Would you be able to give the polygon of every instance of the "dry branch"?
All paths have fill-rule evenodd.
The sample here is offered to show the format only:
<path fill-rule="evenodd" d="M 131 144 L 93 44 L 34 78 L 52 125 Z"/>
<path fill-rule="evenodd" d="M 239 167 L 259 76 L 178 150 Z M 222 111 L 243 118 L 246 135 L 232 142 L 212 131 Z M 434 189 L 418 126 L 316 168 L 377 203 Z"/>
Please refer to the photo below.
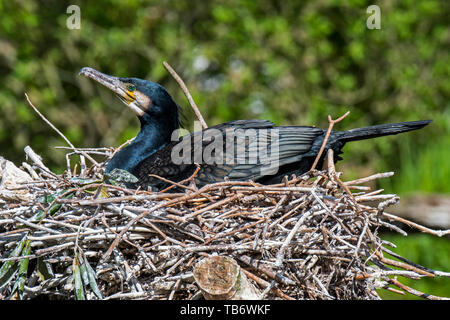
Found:
<path fill-rule="evenodd" d="M 329 126 L 326 133 L 325 137 L 318 154 L 316 157 L 314 162 L 311 168 L 311 170 L 314 170 L 316 167 L 321 157 L 332 130 L 335 124 L 341 121 L 346 117 L 347 117 L 350 112 L 351 111 L 347 111 L 345 114 L 337 119 L 333 120 L 330 115 L 328 116 Z"/>
<path fill-rule="evenodd" d="M 163 63 L 164 66 L 174 78 L 180 86 L 187 98 L 193 110 L 201 124 L 203 129 L 209 128 L 208 127 L 196 104 L 191 95 L 187 87 L 182 79 L 169 64 L 165 61 Z"/>
<path fill-rule="evenodd" d="M 75 151 L 77 150 L 71 142 L 62 134 L 60 130 L 59 130 L 43 115 L 39 111 L 33 104 L 26 93 L 25 92 L 25 96 L 28 103 L 37 114 L 53 129 L 64 139 L 71 148 Z M 90 155 L 83 151 L 80 151 L 81 157 L 80 155 L 81 164 L 83 169 L 82 172 L 86 166 L 84 157 L 88 158 L 92 163 L 98 166 L 98 164 Z"/>

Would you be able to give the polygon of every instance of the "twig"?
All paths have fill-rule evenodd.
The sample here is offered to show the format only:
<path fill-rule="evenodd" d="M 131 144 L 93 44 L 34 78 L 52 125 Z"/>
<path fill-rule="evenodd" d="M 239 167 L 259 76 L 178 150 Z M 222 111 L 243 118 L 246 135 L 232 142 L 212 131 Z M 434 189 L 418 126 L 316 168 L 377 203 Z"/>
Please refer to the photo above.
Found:
<path fill-rule="evenodd" d="M 162 192 L 166 192 L 167 190 L 171 190 L 168 188 L 178 187 L 184 189 L 188 189 L 192 191 L 196 191 L 194 189 L 177 182 L 172 181 L 163 177 L 153 174 L 148 174 L 148 176 L 160 180 L 169 184 L 171 184 L 171 186 L 170 187 L 163 190 L 160 191 Z"/>
<path fill-rule="evenodd" d="M 298 220 L 294 227 L 289 233 L 283 244 L 277 254 L 276 261 L 276 267 L 280 268 L 282 265 L 286 249 L 294 236 L 297 232 L 300 227 L 304 222 L 313 212 L 312 210 L 308 210 L 307 212 L 302 215 L 301 216 Z"/>
<path fill-rule="evenodd" d="M 320 159 L 325 148 L 327 142 L 329 138 L 331 132 L 334 125 L 344 119 L 350 112 L 351 111 L 347 111 L 344 115 L 335 120 L 332 119 L 330 115 L 328 116 L 329 126 L 327 131 L 325 137 L 318 154 L 310 170 L 312 170 L 311 171 L 315 169 L 319 160 Z"/>
<path fill-rule="evenodd" d="M 30 100 L 27 94 L 25 92 L 25 96 L 28 103 L 37 114 L 53 129 L 59 134 L 74 151 L 76 151 L 76 149 L 72 143 L 44 116 L 43 116 Z M 98 166 L 98 164 L 93 158 L 83 151 L 79 151 L 81 154 L 80 158 L 82 165 L 82 166 L 86 167 L 84 157 L 88 158 L 94 165 Z"/>
<path fill-rule="evenodd" d="M 366 177 L 344 182 L 344 184 L 349 186 L 354 185 L 356 185 L 368 182 L 381 178 L 385 178 L 390 177 L 394 175 L 394 172 L 387 172 L 383 173 L 379 173 Z"/>
<path fill-rule="evenodd" d="M 382 215 L 392 220 L 398 221 L 409 226 L 417 229 L 423 232 L 431 234 L 440 237 L 445 236 L 450 234 L 450 229 L 444 230 L 435 230 L 428 228 L 416 223 L 400 217 L 384 212 L 383 211 Z"/>
<path fill-rule="evenodd" d="M 401 289 L 407 292 L 416 296 L 424 298 L 430 300 L 450 300 L 450 298 L 445 297 L 441 297 L 428 294 L 422 292 L 407 286 L 399 282 L 398 280 L 394 279 L 389 279 L 388 281 L 390 282 Z"/>
<path fill-rule="evenodd" d="M 251 279 L 257 283 L 264 288 L 270 286 L 270 283 L 256 276 L 250 272 L 244 269 L 242 269 L 242 272 L 250 279 Z M 271 288 L 271 290 L 279 297 L 288 300 L 296 300 L 283 292 L 279 289 L 275 288 Z"/>
<path fill-rule="evenodd" d="M 165 61 L 163 61 L 163 65 L 179 84 L 187 98 L 193 110 L 201 124 L 203 129 L 207 129 L 208 127 L 206 123 L 190 93 L 187 87 L 184 82 L 181 78 L 169 64 Z"/>
<path fill-rule="evenodd" d="M 156 193 L 97 183 L 102 177 L 92 170 L 86 172 L 87 179 L 78 179 L 77 172 L 69 183 L 62 175 L 55 175 L 42 169 L 37 181 L 12 186 L 10 191 L 27 190 L 33 197 L 31 202 L 6 202 L 0 199 L 0 263 L 14 264 L 27 259 L 36 259 L 40 271 L 54 272 L 49 278 L 62 280 L 41 282 L 35 271 L 29 270 L 23 298 L 28 299 L 38 294 L 56 296 L 66 299 L 73 297 L 73 285 L 68 279 L 73 276 L 67 265 L 74 262 L 73 249 L 80 250 L 94 270 L 98 287 L 103 297 L 113 298 L 184 299 L 199 298 L 201 294 L 195 282 L 190 266 L 206 256 L 231 256 L 238 262 L 246 277 L 259 286 L 266 299 L 380 299 L 373 288 L 383 288 L 401 294 L 405 292 L 386 286 L 394 284 L 388 280 L 393 276 L 402 276 L 414 279 L 437 276 L 450 277 L 450 272 L 432 270 L 414 263 L 389 250 L 385 246 L 396 247 L 378 238 L 377 228 L 385 226 L 403 234 L 403 230 L 386 221 L 395 220 L 420 230 L 442 236 L 448 231 L 435 231 L 383 212 L 386 206 L 393 203 L 397 196 L 381 194 L 383 190 L 360 189 L 352 195 L 348 189 L 355 183 L 363 183 L 382 178 L 384 174 L 378 174 L 344 183 L 339 179 L 340 172 L 336 172 L 333 150 L 328 150 L 326 171 L 315 171 L 271 185 L 263 185 L 249 181 L 226 181 L 209 185 L 187 193 Z M 18 248 L 26 233 L 33 253 L 12 254 Z M 176 183 L 183 185 L 194 180 L 200 166 L 188 179 Z M 86 297 L 92 297 L 91 286 L 84 281 Z M 406 292 L 410 291 L 426 298 L 428 296 L 408 287 L 400 287 Z M 2 292 L 10 292 L 14 284 L 14 277 Z M 361 200 L 376 200 L 381 203 L 356 203 Z M 112 250 L 115 259 L 105 259 Z M 96 149 L 77 149 L 94 153 Z M 103 156 L 108 157 L 109 153 L 102 149 Z M 381 220 L 376 214 L 381 214 L 385 219 Z M 384 258 L 383 253 L 394 260 Z"/>
<path fill-rule="evenodd" d="M 193 180 L 197 175 L 201 167 L 199 164 L 195 163 L 196 167 L 196 168 L 193 174 L 189 177 L 188 178 L 181 181 L 178 183 L 182 185 Z M 172 185 L 160 191 L 161 193 L 166 192 L 170 190 L 176 186 L 174 185 Z M 191 187 L 190 189 L 192 189 Z M 194 189 L 193 191 L 195 191 Z"/>
<path fill-rule="evenodd" d="M 29 159 L 33 162 L 42 170 L 46 173 L 53 177 L 57 177 L 56 178 L 58 177 L 50 171 L 51 170 L 47 168 L 42 161 L 42 159 L 30 146 L 26 146 L 24 149 L 25 154 L 29 157 Z"/>

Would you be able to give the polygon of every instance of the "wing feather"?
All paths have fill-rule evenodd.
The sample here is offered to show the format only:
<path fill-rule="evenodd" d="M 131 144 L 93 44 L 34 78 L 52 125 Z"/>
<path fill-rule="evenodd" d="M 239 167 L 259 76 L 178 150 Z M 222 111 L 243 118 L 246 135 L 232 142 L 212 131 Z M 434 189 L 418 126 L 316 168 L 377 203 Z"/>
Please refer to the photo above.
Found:
<path fill-rule="evenodd" d="M 315 139 L 324 134 L 323 130 L 312 127 L 292 126 L 285 126 L 275 127 L 272 122 L 264 120 L 237 120 L 211 127 L 202 131 L 191 133 L 182 138 L 181 142 L 174 141 L 141 162 L 134 173 L 141 182 L 154 185 L 155 179 L 148 174 L 160 175 L 169 180 L 179 181 L 192 175 L 196 168 L 192 155 L 200 142 L 204 152 L 207 146 L 212 143 L 212 139 L 201 139 L 206 136 L 213 136 L 224 140 L 217 148 L 213 148 L 213 158 L 223 161 L 203 162 L 196 178 L 196 182 L 201 185 L 223 181 L 225 176 L 232 180 L 256 180 L 264 176 L 264 170 L 270 163 L 278 162 L 279 167 L 292 164 L 302 160 L 303 155 L 310 151 Z M 172 160 L 172 151 L 178 143 L 185 143 L 186 150 L 190 150 L 187 156 L 192 161 L 176 165 Z M 227 149 L 227 145 L 233 147 L 233 154 Z M 234 132 L 234 136 L 229 136 L 230 130 Z M 204 153 L 202 159 L 206 159 Z"/>

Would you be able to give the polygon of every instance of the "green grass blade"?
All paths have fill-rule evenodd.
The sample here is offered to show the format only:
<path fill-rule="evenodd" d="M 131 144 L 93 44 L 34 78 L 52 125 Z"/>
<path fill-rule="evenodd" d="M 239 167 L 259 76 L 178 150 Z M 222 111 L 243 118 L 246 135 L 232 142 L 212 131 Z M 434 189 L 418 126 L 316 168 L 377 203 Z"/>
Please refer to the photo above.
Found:
<path fill-rule="evenodd" d="M 1 268 L 0 269 L 0 288 L 1 288 L 7 284 L 8 284 L 15 274 L 19 269 L 19 263 L 16 261 L 5 261 Z M 27 235 L 25 235 L 20 241 L 17 245 L 15 249 L 11 252 L 9 256 L 10 258 L 14 257 L 18 257 L 19 255 L 22 251 L 26 242 Z"/>
<path fill-rule="evenodd" d="M 54 277 L 54 274 L 50 264 L 44 261 L 42 257 L 39 257 L 37 261 L 37 273 L 42 282 L 43 281 L 44 281 Z"/>
<path fill-rule="evenodd" d="M 19 262 L 18 278 L 17 279 L 13 287 L 11 296 L 12 296 L 16 294 L 18 295 L 14 298 L 22 298 L 22 294 L 23 296 L 25 282 L 28 269 L 29 262 L 29 258 L 25 258 Z M 31 241 L 27 240 L 23 250 L 21 256 L 26 256 L 30 255 L 31 251 Z"/>
<path fill-rule="evenodd" d="M 9 282 L 14 276 L 18 270 L 19 268 L 19 264 L 16 262 L 7 266 L 9 267 L 5 269 L 4 272 L 0 278 L 0 289 L 2 288 L 9 283 Z"/>
<path fill-rule="evenodd" d="M 81 271 L 78 259 L 78 253 L 75 257 L 73 264 L 73 270 L 74 284 L 75 296 L 77 300 L 85 300 L 85 296 L 83 283 L 82 278 Z"/>
<path fill-rule="evenodd" d="M 96 282 L 96 274 L 88 262 L 86 258 L 82 259 L 79 255 L 78 257 L 80 265 L 79 266 L 80 268 L 81 278 L 84 285 L 85 286 L 89 285 L 95 294 L 99 299 L 102 299 L 102 296 Z"/>
<path fill-rule="evenodd" d="M 38 199 L 39 202 L 50 205 L 59 195 L 63 194 L 69 190 L 70 189 L 63 189 L 63 190 L 54 194 L 48 195 L 46 195 Z M 54 215 L 54 214 L 60 210 L 63 205 L 59 203 L 55 203 L 48 209 L 47 214 L 50 216 Z M 44 210 L 39 210 L 35 215 L 30 218 L 30 221 L 34 223 L 38 222 L 45 216 L 44 214 Z M 73 191 L 62 198 L 67 199 L 73 197 L 74 193 Z"/>
<path fill-rule="evenodd" d="M 89 280 L 89 284 L 91 288 L 95 294 L 99 299 L 103 299 L 102 295 L 98 287 L 96 280 L 97 276 L 95 272 L 88 262 L 86 258 L 85 261 L 88 276 Z"/>
<path fill-rule="evenodd" d="M 84 261 L 80 256 L 79 258 L 80 266 L 80 270 L 83 283 L 85 285 L 89 284 L 88 274 L 85 262 Z"/>

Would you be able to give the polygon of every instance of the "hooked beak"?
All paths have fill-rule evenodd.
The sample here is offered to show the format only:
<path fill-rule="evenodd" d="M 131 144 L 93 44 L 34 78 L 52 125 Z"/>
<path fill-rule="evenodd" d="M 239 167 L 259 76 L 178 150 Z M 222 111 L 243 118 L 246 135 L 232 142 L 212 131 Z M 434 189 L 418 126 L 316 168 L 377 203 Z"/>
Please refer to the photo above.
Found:
<path fill-rule="evenodd" d="M 118 77 L 108 75 L 89 67 L 85 67 L 80 70 L 79 75 L 82 75 L 92 79 L 114 92 L 119 98 L 123 102 L 134 111 L 137 115 L 142 116 L 145 111 L 139 105 L 134 95 L 129 93 L 126 88 L 126 84 Z"/>

